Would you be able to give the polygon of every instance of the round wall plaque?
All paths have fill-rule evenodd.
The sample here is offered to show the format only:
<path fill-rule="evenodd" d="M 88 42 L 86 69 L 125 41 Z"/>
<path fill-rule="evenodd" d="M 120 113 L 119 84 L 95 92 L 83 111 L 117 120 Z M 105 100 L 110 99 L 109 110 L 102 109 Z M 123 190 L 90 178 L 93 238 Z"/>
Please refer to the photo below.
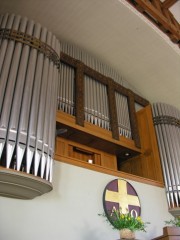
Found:
<path fill-rule="evenodd" d="M 121 208 L 123 214 L 124 213 L 130 212 L 132 216 L 136 217 L 140 216 L 141 210 L 140 202 L 137 193 L 133 187 L 130 183 L 122 179 L 115 179 L 107 184 L 104 190 L 103 199 L 103 204 L 106 215 L 109 215 L 112 211 L 113 207 L 117 209 Z"/>

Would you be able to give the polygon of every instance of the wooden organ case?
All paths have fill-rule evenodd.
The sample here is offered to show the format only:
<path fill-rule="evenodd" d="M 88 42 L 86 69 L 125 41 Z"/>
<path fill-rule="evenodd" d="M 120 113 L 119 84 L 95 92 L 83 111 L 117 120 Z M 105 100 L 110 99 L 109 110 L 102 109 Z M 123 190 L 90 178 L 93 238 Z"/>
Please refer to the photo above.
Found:
<path fill-rule="evenodd" d="M 101 73 L 98 69 L 97 64 L 94 68 L 90 67 L 83 62 L 61 51 L 61 71 L 58 99 L 58 109 L 56 118 L 57 124 L 56 152 L 55 159 L 61 161 L 98 171 L 107 173 L 118 176 L 122 176 L 125 172 L 126 176 L 135 175 L 142 179 L 148 179 L 163 185 L 163 180 L 158 150 L 151 112 L 151 107 L 148 101 L 135 93 L 131 90 L 123 86 L 116 81 L 106 72 L 102 72 L 102 66 L 99 66 Z"/>

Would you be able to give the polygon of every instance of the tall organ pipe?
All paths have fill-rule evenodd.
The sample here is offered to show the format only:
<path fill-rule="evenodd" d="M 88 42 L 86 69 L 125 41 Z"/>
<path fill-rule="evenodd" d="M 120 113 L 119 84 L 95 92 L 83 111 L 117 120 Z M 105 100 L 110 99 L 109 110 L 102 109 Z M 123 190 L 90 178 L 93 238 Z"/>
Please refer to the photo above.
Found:
<path fill-rule="evenodd" d="M 20 16 L 16 16 L 13 14 L 0 15 L 0 107 L 0 166 L 7 169 L 11 168 L 15 170 L 36 176 L 50 182 L 52 181 L 52 166 L 54 150 L 55 132 L 55 121 L 57 97 L 57 90 L 59 75 L 60 53 L 60 44 L 54 35 L 41 25 Z"/>
<path fill-rule="evenodd" d="M 61 42 L 61 51 L 71 56 L 72 57 L 81 61 L 86 65 L 91 68 L 104 75 L 111 78 L 118 83 L 123 86 L 130 89 L 135 92 L 137 91 L 121 76 L 116 70 L 115 70 L 109 66 L 107 64 L 103 63 L 83 50 L 74 45 L 64 42 Z"/>
<path fill-rule="evenodd" d="M 85 120 L 89 122 L 107 130 L 111 130 L 110 121 L 108 101 L 107 94 L 107 86 L 98 82 L 97 80 L 89 76 L 84 75 L 84 87 L 85 93 L 84 104 Z M 91 68 L 104 75 L 111 78 L 116 82 L 130 89 L 134 90 L 115 70 L 93 57 L 77 47 L 67 43 L 62 43 L 62 52 L 63 52 L 76 59 L 79 60 Z M 74 89 L 74 78 L 75 76 L 73 67 L 71 67 L 61 62 L 61 69 L 60 86 L 58 99 L 59 99 L 58 109 L 63 111 L 69 114 L 73 115 L 75 114 L 74 107 L 75 92 Z M 118 114 L 118 118 L 119 134 L 127 138 L 132 139 L 127 98 L 117 93 L 116 96 L 116 101 Z"/>
<path fill-rule="evenodd" d="M 105 129 L 110 130 L 109 110 L 107 94 L 107 86 L 84 74 L 84 87 L 85 93 L 84 102 L 85 120 L 100 127 Z M 74 108 L 75 102 L 74 104 L 75 94 L 74 87 L 75 83 L 74 82 L 75 72 L 74 68 L 67 65 L 61 62 L 61 71 L 59 92 L 58 101 L 58 109 L 63 111 L 71 115 L 75 114 Z M 128 105 L 127 98 L 116 92 L 116 100 L 118 115 L 118 120 L 119 130 L 119 134 L 127 138 L 131 138 L 131 129 L 129 115 Z M 103 65 L 97 61 L 86 62 L 94 68 L 104 73 L 103 69 Z M 76 48 L 70 48 L 69 53 L 73 56 L 78 56 Z M 89 60 L 93 60 L 90 57 Z"/>
<path fill-rule="evenodd" d="M 109 121 L 109 111 L 107 101 L 108 101 L 107 90 L 105 85 L 101 83 L 98 82 L 92 78 L 86 75 L 85 75 L 84 79 L 85 89 L 85 100 L 84 98 L 85 104 L 85 120 L 102 128 L 109 130 L 110 126 Z"/>
<path fill-rule="evenodd" d="M 153 111 L 154 123 L 158 142 L 163 172 L 164 177 L 168 203 L 169 207 L 169 211 L 175 216 L 179 216 L 180 214 L 180 156 L 180 133 L 179 135 L 180 129 L 180 111 L 174 107 L 168 104 L 162 103 L 154 103 L 153 106 Z"/>

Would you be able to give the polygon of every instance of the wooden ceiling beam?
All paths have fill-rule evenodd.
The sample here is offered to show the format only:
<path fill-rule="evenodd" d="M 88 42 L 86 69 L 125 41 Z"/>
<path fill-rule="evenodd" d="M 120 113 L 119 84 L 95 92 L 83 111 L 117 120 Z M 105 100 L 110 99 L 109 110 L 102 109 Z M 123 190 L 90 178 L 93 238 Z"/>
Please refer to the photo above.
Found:
<path fill-rule="evenodd" d="M 151 1 L 155 8 L 159 10 L 159 12 L 163 13 L 162 12 L 162 4 L 160 0 L 153 0 Z"/>
<path fill-rule="evenodd" d="M 126 0 L 129 2 L 138 10 L 141 9 L 141 13 L 143 14 L 149 19 L 159 28 L 166 34 L 168 35 L 173 42 L 178 44 L 179 46 L 180 44 L 180 25 L 174 17 L 166 6 L 170 6 L 178 0 L 167 0 L 164 2 L 165 6 L 160 0 Z"/>
<path fill-rule="evenodd" d="M 169 8 L 175 4 L 178 0 L 166 0 L 163 2 L 162 3 L 163 8 Z"/>
<path fill-rule="evenodd" d="M 179 29 L 176 28 L 169 20 L 169 19 L 160 12 L 152 5 L 150 1 L 142 0 L 136 0 L 136 1 L 140 6 L 144 8 L 146 12 L 151 14 L 156 20 L 157 18 L 157 21 L 163 25 L 166 29 L 172 33 L 175 38 L 177 38 L 177 40 L 180 40 L 180 33 Z"/>

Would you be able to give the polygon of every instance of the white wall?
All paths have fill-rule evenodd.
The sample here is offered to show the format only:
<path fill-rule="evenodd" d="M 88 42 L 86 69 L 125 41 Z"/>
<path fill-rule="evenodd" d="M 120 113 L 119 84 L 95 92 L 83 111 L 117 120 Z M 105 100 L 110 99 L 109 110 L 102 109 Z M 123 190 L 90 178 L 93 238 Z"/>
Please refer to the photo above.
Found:
<path fill-rule="evenodd" d="M 53 191 L 40 197 L 38 197 L 33 200 L 18 200 L 0 197 L 0 240 L 87 240 L 117 240 L 119 237 L 119 232 L 112 229 L 110 225 L 102 218 L 97 215 L 103 212 L 102 197 L 103 191 L 108 182 L 116 178 L 116 177 L 104 174 L 62 163 L 54 162 L 54 176 L 53 183 L 54 187 Z M 162 229 L 165 220 L 172 218 L 168 212 L 164 189 L 128 180 L 136 190 L 141 201 L 142 215 L 143 220 L 151 222 L 146 233 L 137 232 L 136 237 L 142 240 L 150 239 L 162 234 Z"/>

